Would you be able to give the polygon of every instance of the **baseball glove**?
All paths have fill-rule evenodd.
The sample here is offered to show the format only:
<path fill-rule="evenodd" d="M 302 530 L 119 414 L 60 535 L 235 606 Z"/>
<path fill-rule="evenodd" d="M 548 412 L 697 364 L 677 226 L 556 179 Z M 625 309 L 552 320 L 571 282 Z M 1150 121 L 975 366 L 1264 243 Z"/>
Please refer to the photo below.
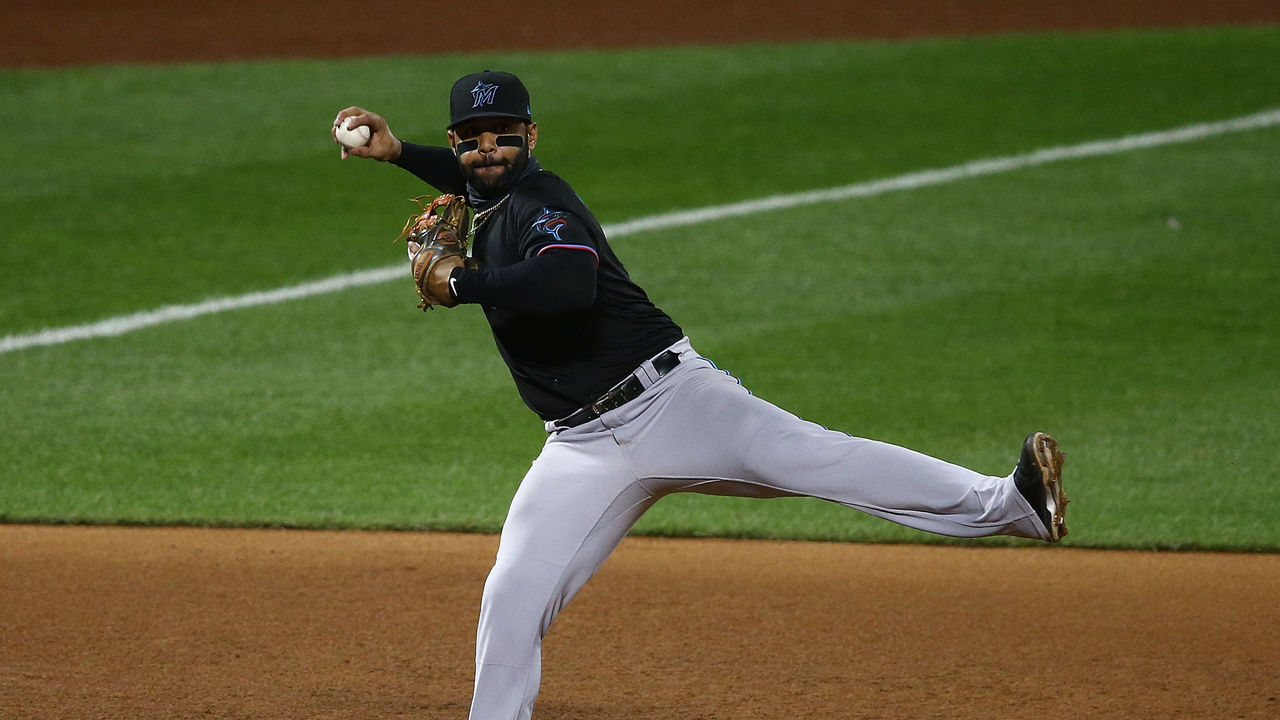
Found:
<path fill-rule="evenodd" d="M 465 197 L 448 194 L 442 194 L 427 205 L 421 197 L 413 199 L 423 208 L 421 212 L 410 217 L 397 240 L 406 239 L 409 244 L 412 274 L 421 300 L 418 307 L 426 311 L 437 305 L 452 307 L 456 305 L 448 286 L 449 275 L 456 266 L 474 266 L 467 257 L 466 228 L 468 209 Z M 414 245 L 420 246 L 415 252 Z"/>

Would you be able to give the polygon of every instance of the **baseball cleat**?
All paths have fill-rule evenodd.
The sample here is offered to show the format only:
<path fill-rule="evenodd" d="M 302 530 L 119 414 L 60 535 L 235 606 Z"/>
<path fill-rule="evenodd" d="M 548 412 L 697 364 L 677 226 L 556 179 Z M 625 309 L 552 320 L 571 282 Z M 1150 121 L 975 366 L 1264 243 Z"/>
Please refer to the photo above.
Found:
<path fill-rule="evenodd" d="M 1064 454 L 1058 450 L 1056 441 L 1045 433 L 1036 432 L 1028 435 L 1024 443 L 1021 456 L 1013 475 L 1016 487 L 1032 507 L 1047 530 L 1049 542 L 1056 542 L 1066 535 L 1065 512 L 1068 500 L 1063 491 L 1061 477 L 1061 470 L 1065 460 Z"/>

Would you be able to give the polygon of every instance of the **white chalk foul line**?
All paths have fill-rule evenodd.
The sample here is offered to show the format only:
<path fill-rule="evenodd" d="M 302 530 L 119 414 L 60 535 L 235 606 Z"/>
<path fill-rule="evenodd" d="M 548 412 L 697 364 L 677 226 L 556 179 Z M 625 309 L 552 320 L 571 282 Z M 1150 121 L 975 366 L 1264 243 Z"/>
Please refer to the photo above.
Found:
<path fill-rule="evenodd" d="M 1186 126 L 1173 129 L 1067 146 L 1047 148 L 1020 155 L 978 160 L 948 168 L 913 172 L 894 177 L 819 190 L 775 196 L 729 204 L 663 214 L 624 222 L 605 228 L 610 238 L 650 230 L 671 228 L 761 212 L 884 194 L 889 192 L 914 189 L 1068 160 L 1115 154 L 1127 151 L 1195 141 L 1215 136 L 1280 125 L 1280 107 L 1250 115 L 1222 121 Z"/>
<path fill-rule="evenodd" d="M 1111 155 L 1128 151 L 1197 141 L 1212 137 L 1280 125 L 1280 107 L 1237 118 L 1072 145 L 1047 148 L 1020 155 L 982 159 L 947 168 L 919 171 L 894 177 L 836 187 L 661 214 L 604 226 L 607 236 L 616 238 L 648 231 L 673 228 L 787 208 L 866 197 L 936 185 L 1074 159 Z M 279 303 L 407 277 L 406 267 L 398 265 L 349 273 L 287 287 L 222 298 L 214 298 L 193 304 L 169 306 L 81 325 L 58 328 L 0 338 L 0 354 L 41 346 L 57 345 L 78 340 L 117 336 L 152 326 L 240 309 Z"/>
<path fill-rule="evenodd" d="M 172 305 L 124 316 L 115 317 L 89 324 L 44 330 L 31 334 L 0 337 L 0 354 L 33 347 L 61 344 L 78 340 L 117 336 L 152 326 L 245 308 L 279 303 L 343 290 L 349 288 L 380 283 L 404 276 L 404 267 L 398 266 L 355 272 L 267 291 L 254 292 L 237 296 L 209 299 L 196 304 Z"/>

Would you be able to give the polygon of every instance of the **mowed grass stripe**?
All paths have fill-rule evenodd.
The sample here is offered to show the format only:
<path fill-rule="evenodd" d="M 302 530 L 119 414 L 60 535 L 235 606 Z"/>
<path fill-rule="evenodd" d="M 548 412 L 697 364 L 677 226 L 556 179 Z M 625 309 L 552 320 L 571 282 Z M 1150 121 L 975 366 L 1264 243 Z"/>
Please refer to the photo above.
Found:
<path fill-rule="evenodd" d="M 888 178 L 820 190 L 776 195 L 752 200 L 655 215 L 605 226 L 606 235 L 612 238 L 809 205 L 870 197 L 889 192 L 910 190 L 1063 161 L 1102 156 L 1195 141 L 1228 134 L 1265 128 L 1280 124 L 1280 109 L 1271 109 L 1241 117 L 1110 139 L 1042 149 L 1023 154 L 977 160 L 947 168 L 919 171 Z M 174 305 L 91 323 L 0 338 L 0 354 L 43 346 L 121 335 L 154 326 L 224 312 L 297 300 L 402 278 L 405 272 L 401 264 L 339 275 L 301 284 L 225 298 L 216 298 L 193 304 Z"/>

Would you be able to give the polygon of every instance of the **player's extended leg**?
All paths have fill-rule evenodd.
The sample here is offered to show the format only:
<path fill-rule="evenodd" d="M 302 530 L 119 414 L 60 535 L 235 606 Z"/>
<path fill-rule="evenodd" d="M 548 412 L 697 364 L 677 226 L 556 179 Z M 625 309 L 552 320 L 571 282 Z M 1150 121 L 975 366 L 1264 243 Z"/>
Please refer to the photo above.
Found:
<path fill-rule="evenodd" d="M 680 391 L 666 393 L 653 410 L 617 432 L 629 440 L 624 445 L 654 494 L 681 491 L 760 497 L 807 496 L 830 500 L 906 526 L 949 536 L 972 537 L 1006 534 L 1046 540 L 1046 531 L 1010 477 L 987 476 L 900 446 L 851 436 L 810 423 L 748 393 L 732 378 L 706 365 L 672 378 Z"/>
<path fill-rule="evenodd" d="M 540 683 L 541 640 L 556 615 L 600 566 L 655 498 L 639 485 L 609 431 L 595 423 L 551 437 L 518 488 L 505 522 L 495 563 L 485 583 L 477 639 L 475 688 L 470 716 L 472 720 L 528 720 Z"/>

